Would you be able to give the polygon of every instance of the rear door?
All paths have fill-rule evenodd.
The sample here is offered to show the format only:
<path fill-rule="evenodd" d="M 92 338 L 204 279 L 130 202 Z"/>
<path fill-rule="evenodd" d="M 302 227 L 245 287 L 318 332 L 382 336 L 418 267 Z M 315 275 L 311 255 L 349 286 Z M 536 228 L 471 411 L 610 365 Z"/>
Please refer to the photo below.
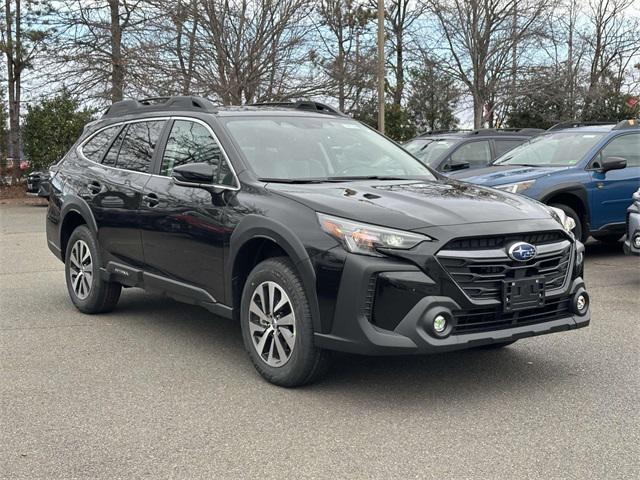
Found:
<path fill-rule="evenodd" d="M 591 214 L 591 230 L 596 230 L 608 224 L 625 223 L 626 208 L 632 203 L 632 195 L 640 185 L 640 133 L 634 132 L 616 136 L 603 147 L 590 164 L 591 181 L 589 187 Z M 612 170 L 605 173 L 599 171 L 600 160 L 607 157 L 621 157 L 627 160 L 626 168 L 618 170 Z"/>
<path fill-rule="evenodd" d="M 155 148 L 166 120 L 137 121 L 119 126 L 117 135 L 109 141 L 107 150 L 100 155 L 94 154 L 91 141 L 82 147 L 82 152 L 91 162 L 88 169 L 91 173 L 87 179 L 85 198 L 92 211 L 98 227 L 98 240 L 107 257 L 104 262 L 112 261 L 121 262 L 135 266 L 142 266 L 143 258 L 141 237 L 139 227 L 139 213 L 143 189 L 150 176 L 150 169 Z"/>
<path fill-rule="evenodd" d="M 238 188 L 235 176 L 215 134 L 209 125 L 197 119 L 177 118 L 172 121 L 163 151 L 159 157 L 157 171 L 146 185 L 141 210 L 142 226 L 142 240 L 147 271 L 204 290 L 217 301 L 224 301 L 224 248 L 230 239 L 231 229 L 225 222 L 226 203 Z M 174 168 L 180 165 L 203 162 L 215 166 L 217 194 L 206 189 L 175 184 L 171 176 Z"/>

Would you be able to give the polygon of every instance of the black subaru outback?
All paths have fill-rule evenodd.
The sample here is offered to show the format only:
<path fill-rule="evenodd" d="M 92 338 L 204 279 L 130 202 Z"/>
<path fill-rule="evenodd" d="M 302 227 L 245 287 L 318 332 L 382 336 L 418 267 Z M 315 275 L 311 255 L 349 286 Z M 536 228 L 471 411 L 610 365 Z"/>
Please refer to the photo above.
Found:
<path fill-rule="evenodd" d="M 582 277 L 584 247 L 571 235 L 571 222 L 562 212 L 523 197 L 440 177 L 386 137 L 326 106 L 311 102 L 221 108 L 200 97 L 174 97 L 113 104 L 101 119 L 89 125 L 52 176 L 47 231 L 49 248 L 65 263 L 67 289 L 74 305 L 84 313 L 104 313 L 116 307 L 122 287 L 140 287 L 205 307 L 213 313 L 240 321 L 245 347 L 258 372 L 277 385 L 292 386 L 311 382 L 326 368 L 330 349 L 365 354 L 407 354 L 440 352 L 473 347 L 502 347 L 525 337 L 588 326 L 589 300 Z"/>

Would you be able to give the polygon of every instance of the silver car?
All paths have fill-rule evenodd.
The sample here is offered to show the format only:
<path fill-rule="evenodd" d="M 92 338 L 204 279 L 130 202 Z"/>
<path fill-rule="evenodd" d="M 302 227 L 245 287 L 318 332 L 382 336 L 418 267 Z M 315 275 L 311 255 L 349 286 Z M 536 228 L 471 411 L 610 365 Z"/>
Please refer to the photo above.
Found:
<path fill-rule="evenodd" d="M 624 244 L 625 253 L 631 255 L 640 255 L 640 188 L 633 194 L 633 202 L 627 211 L 627 233 Z"/>

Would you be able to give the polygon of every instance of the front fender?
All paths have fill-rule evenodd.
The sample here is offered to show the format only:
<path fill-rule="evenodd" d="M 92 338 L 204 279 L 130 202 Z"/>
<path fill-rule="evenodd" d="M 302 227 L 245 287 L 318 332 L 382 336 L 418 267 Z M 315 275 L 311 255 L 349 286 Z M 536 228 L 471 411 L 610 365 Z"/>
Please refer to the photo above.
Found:
<path fill-rule="evenodd" d="M 292 260 L 300 274 L 310 305 L 314 328 L 317 332 L 321 330 L 321 323 L 319 307 L 316 291 L 316 275 L 310 258 L 303 244 L 290 228 L 278 221 L 257 215 L 247 215 L 237 226 L 231 236 L 229 254 L 225 270 L 225 283 L 229 298 L 233 298 L 233 269 L 239 252 L 246 243 L 257 238 L 264 238 L 272 241 L 280 246 Z"/>

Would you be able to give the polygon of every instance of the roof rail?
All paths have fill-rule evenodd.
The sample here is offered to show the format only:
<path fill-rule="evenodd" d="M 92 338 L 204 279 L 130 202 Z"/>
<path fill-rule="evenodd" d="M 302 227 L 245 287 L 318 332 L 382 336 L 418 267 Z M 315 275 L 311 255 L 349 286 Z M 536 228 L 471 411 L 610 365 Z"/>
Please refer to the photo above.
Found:
<path fill-rule="evenodd" d="M 617 123 L 614 121 L 586 121 L 572 120 L 558 123 L 549 128 L 547 131 L 553 131 L 588 126 L 611 125 Z"/>
<path fill-rule="evenodd" d="M 433 135 L 453 133 L 466 133 L 470 136 L 475 135 L 479 136 L 498 135 L 504 134 L 505 135 L 533 135 L 541 133 L 545 130 L 541 129 L 535 128 L 485 128 L 483 129 L 479 129 L 471 130 L 467 129 L 449 130 L 436 130 L 420 134 L 419 136 L 422 137 Z"/>
<path fill-rule="evenodd" d="M 112 117 L 121 116 L 129 114 L 153 112 L 160 112 L 169 110 L 186 111 L 196 111 L 210 113 L 217 113 L 218 109 L 211 101 L 203 97 L 191 96 L 171 96 L 169 97 L 152 97 L 139 100 L 129 99 L 114 103 L 104 112 L 103 117 Z"/>
<path fill-rule="evenodd" d="M 612 129 L 615 130 L 632 129 L 636 129 L 640 128 L 640 119 L 628 119 L 630 120 L 626 120 L 622 121 L 615 125 L 616 126 Z"/>
<path fill-rule="evenodd" d="M 325 104 L 313 101 L 301 100 L 302 101 L 290 102 L 268 102 L 254 103 L 247 105 L 254 107 L 276 107 L 289 108 L 299 110 L 313 111 L 318 112 L 342 116 L 346 116 L 344 113 L 332 107 Z"/>

